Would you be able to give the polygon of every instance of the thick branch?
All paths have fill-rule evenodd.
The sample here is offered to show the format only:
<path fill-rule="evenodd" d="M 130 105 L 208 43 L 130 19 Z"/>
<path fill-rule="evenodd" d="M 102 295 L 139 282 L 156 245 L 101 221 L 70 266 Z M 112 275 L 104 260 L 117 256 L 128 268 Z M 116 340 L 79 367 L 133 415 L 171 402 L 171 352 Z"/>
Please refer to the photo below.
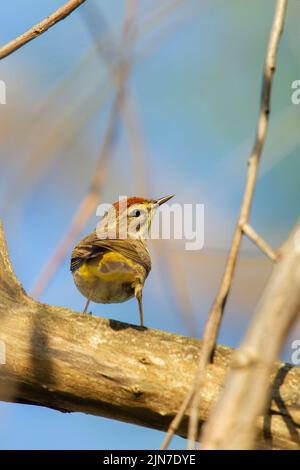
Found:
<path fill-rule="evenodd" d="M 40 22 L 36 24 L 28 30 L 16 38 L 1 47 L 0 48 L 0 60 L 6 57 L 29 42 L 45 32 L 57 23 L 65 18 L 87 0 L 69 0 L 67 3 L 58 9 L 53 13 Z"/>
<path fill-rule="evenodd" d="M 69 310 L 40 303 L 27 296 L 18 283 L 10 264 L 2 230 L 0 234 L 0 310 L 1 327 L 0 338 L 6 345 L 6 364 L 0 366 L 0 400 L 38 405 L 69 412 L 75 411 L 104 416 L 165 431 L 191 386 L 199 359 L 201 341 L 155 330 L 145 329 L 106 319 L 83 316 Z M 300 425 L 300 369 L 277 362 L 275 369 L 276 379 L 272 387 L 273 399 L 268 417 L 268 429 L 273 437 L 264 435 L 262 421 L 260 425 L 261 432 L 258 438 L 258 446 L 264 448 L 273 447 L 283 449 L 298 448 Z M 217 346 L 214 364 L 208 366 L 207 379 L 203 388 L 199 416 L 201 423 L 205 421 L 211 408 L 218 398 L 233 353 L 229 348 Z M 177 431 L 182 437 L 186 435 L 187 414 Z M 295 432 L 290 432 L 292 426 Z"/>
<path fill-rule="evenodd" d="M 54 275 L 60 265 L 64 260 L 70 247 L 86 224 L 99 203 L 101 198 L 101 192 L 106 181 L 109 161 L 113 153 L 113 146 L 115 142 L 119 111 L 124 100 L 127 83 L 132 65 L 132 60 L 124 60 L 125 53 L 130 43 L 130 34 L 132 23 L 134 22 L 136 10 L 136 0 L 127 0 L 120 47 L 120 54 L 119 61 L 116 68 L 116 91 L 107 126 L 103 141 L 100 149 L 98 161 L 89 185 L 89 189 L 83 198 L 74 214 L 70 223 L 47 263 L 43 268 L 31 291 L 32 297 L 39 297 Z"/>

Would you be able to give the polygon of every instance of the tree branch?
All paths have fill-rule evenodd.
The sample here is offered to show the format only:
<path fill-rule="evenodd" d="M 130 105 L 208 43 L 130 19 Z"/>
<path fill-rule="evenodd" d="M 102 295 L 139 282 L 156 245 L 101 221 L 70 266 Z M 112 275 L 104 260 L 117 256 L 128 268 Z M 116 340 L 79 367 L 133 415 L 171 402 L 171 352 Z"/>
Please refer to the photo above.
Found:
<path fill-rule="evenodd" d="M 276 254 L 270 246 L 247 222 L 246 224 L 245 224 L 241 227 L 243 232 L 253 243 L 257 245 L 260 250 L 272 261 L 275 262 L 277 258 Z"/>
<path fill-rule="evenodd" d="M 55 274 L 57 270 L 64 260 L 70 247 L 86 224 L 100 202 L 101 198 L 101 193 L 107 178 L 108 166 L 109 161 L 112 156 L 118 122 L 118 116 L 124 100 L 127 83 L 132 65 L 132 60 L 126 60 L 124 56 L 127 49 L 131 42 L 130 34 L 136 11 L 136 0 L 127 0 L 121 38 L 120 51 L 120 55 L 115 73 L 116 87 L 116 92 L 110 114 L 106 130 L 101 147 L 96 167 L 90 181 L 89 188 L 76 210 L 68 227 L 49 259 L 41 271 L 31 290 L 32 297 L 39 297 Z"/>
<path fill-rule="evenodd" d="M 0 48 L 0 60 L 6 57 L 17 50 L 22 47 L 29 42 L 42 34 L 57 23 L 65 18 L 69 15 L 82 4 L 87 0 L 70 0 L 58 9 L 53 13 L 40 22 L 36 24 L 31 28 L 16 38 L 1 47 Z"/>
<path fill-rule="evenodd" d="M 77 411 L 111 418 L 165 431 L 191 386 L 194 379 L 201 349 L 201 341 L 156 330 L 152 330 L 101 318 L 87 317 L 69 310 L 40 303 L 27 296 L 15 276 L 9 260 L 3 232 L 0 227 L 0 317 L 1 321 L 0 340 L 6 342 L 6 364 L 0 366 L 0 400 L 43 406 L 67 412 Z M 283 363 L 275 363 L 275 373 L 278 379 L 273 382 L 272 389 L 273 400 L 270 407 L 268 428 L 269 434 L 264 433 L 264 423 L 260 422 L 260 433 L 257 439 L 257 447 L 264 448 L 297 449 L 299 444 L 300 418 L 300 369 Z M 209 366 L 207 379 L 203 388 L 199 417 L 201 424 L 205 421 L 222 388 L 233 351 L 227 347 L 217 346 L 214 364 Z M 176 433 L 186 437 L 188 415 L 186 413 Z M 289 433 L 291 426 L 295 429 L 294 434 Z"/>
<path fill-rule="evenodd" d="M 248 223 L 254 194 L 260 161 L 267 135 L 269 121 L 271 94 L 273 79 L 276 68 L 276 61 L 280 38 L 282 33 L 287 5 L 287 0 L 277 0 L 272 27 L 267 48 L 263 72 L 261 100 L 256 133 L 254 143 L 250 157 L 248 161 L 248 169 L 243 197 L 238 218 L 221 283 L 213 304 L 210 310 L 204 330 L 203 341 L 203 353 L 200 358 L 199 366 L 195 383 L 195 389 L 191 396 L 191 407 L 192 411 L 189 427 L 189 449 L 193 449 L 198 436 L 198 411 L 200 396 L 200 390 L 203 385 L 205 377 L 205 368 L 212 358 L 223 316 L 224 309 L 231 289 L 234 274 L 241 245 L 243 234 L 243 227 Z"/>
<path fill-rule="evenodd" d="M 241 347 L 234 355 L 232 364 L 224 392 L 205 426 L 201 446 L 206 449 L 247 449 L 253 447 L 257 428 L 256 423 L 259 416 L 264 415 L 269 399 L 269 377 L 273 370 L 274 363 L 283 346 L 286 337 L 290 329 L 300 312 L 300 220 L 282 249 L 279 260 L 274 269 Z M 298 441 L 300 444 L 300 435 L 298 431 Z"/>

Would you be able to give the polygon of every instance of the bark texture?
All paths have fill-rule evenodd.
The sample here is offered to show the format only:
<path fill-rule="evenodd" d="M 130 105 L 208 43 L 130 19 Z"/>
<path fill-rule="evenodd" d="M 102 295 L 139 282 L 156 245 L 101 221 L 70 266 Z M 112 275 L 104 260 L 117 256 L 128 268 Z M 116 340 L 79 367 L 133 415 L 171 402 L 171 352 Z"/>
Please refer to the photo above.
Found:
<path fill-rule="evenodd" d="M 0 226 L 0 337 L 6 349 L 6 363 L 0 366 L 0 400 L 42 406 L 66 412 L 83 412 L 124 421 L 165 431 L 192 384 L 201 351 L 201 341 L 161 331 L 147 329 L 111 320 L 82 315 L 67 309 L 44 304 L 34 300 L 27 295 L 14 274 L 8 255 L 3 232 Z M 269 378 L 272 382 L 272 402 L 268 414 L 258 422 L 259 432 L 257 448 L 298 449 L 300 441 L 300 368 L 278 362 L 274 367 L 274 374 Z M 223 386 L 225 376 L 228 370 L 233 350 L 227 347 L 218 346 L 213 364 L 208 366 L 206 381 L 202 393 L 199 414 L 201 422 L 205 421 Z M 185 417 L 177 433 L 185 437 L 188 416 Z"/>

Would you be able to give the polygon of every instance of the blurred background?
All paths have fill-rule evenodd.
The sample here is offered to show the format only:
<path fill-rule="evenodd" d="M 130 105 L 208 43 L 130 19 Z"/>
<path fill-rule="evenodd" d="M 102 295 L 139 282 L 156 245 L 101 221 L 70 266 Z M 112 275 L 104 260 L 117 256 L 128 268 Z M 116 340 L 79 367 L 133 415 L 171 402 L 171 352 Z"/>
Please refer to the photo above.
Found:
<path fill-rule="evenodd" d="M 124 1 L 93 0 L 87 2 L 69 17 L 38 38 L 0 62 L 0 77 L 7 85 L 7 105 L 0 105 L 0 211 L 14 268 L 26 290 L 32 290 L 42 301 L 82 311 L 85 301 L 75 287 L 69 269 L 69 256 L 73 245 L 93 229 L 98 220 L 93 206 L 86 199 L 92 181 L 96 179 L 97 200 L 111 203 L 121 195 L 136 195 L 154 198 L 176 193 L 175 203 L 201 203 L 205 205 L 205 243 L 202 251 L 185 251 L 183 241 L 165 240 L 151 242 L 153 268 L 144 290 L 144 313 L 147 327 L 200 337 L 211 304 L 219 284 L 239 207 L 246 173 L 246 163 L 253 141 L 259 104 L 262 67 L 276 0 L 242 2 L 235 0 L 185 0 L 139 1 L 135 11 L 126 9 Z M 275 249 L 283 242 L 299 216 L 300 200 L 299 174 L 300 170 L 300 107 L 291 103 L 291 82 L 300 78 L 299 41 L 300 1 L 292 0 L 289 4 L 285 29 L 280 48 L 272 98 L 272 110 L 267 144 L 263 155 L 250 223 Z M 66 415 L 46 408 L 0 403 L 0 449 L 115 449 L 159 448 L 163 433 L 119 422 L 77 413 Z M 271 271 L 271 263 L 248 241 L 244 240 L 231 294 L 226 309 L 219 342 L 234 347 L 239 344 Z M 62 0 L 12 0 L 1 5 L 0 44 L 5 44 L 62 5 Z M 139 321 L 135 299 L 123 304 L 111 305 L 92 304 L 93 314 L 132 323 Z M 120 80 L 120 53 L 130 63 L 124 101 L 116 113 L 112 113 Z M 300 337 L 300 324 L 297 324 L 281 356 L 289 362 L 291 355 L 291 340 Z M 172 448 L 185 448 L 185 441 L 175 437 Z M 74 241 L 68 235 L 71 222 L 76 229 Z M 49 260 L 54 275 L 49 275 Z"/>

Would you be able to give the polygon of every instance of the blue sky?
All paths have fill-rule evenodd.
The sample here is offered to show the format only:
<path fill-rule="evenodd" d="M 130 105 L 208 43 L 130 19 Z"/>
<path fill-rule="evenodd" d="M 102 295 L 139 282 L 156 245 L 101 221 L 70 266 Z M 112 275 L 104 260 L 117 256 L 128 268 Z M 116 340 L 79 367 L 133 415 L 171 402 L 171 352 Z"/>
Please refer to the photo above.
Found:
<path fill-rule="evenodd" d="M 253 141 L 259 102 L 262 65 L 274 8 L 273 0 L 245 2 L 218 0 L 200 2 L 184 0 L 157 20 L 150 19 L 162 2 L 140 1 L 138 38 L 135 50 L 135 60 L 130 82 L 136 98 L 148 156 L 146 177 L 148 196 L 155 197 L 176 193 L 176 203 L 203 203 L 205 207 L 205 245 L 203 253 L 191 254 L 163 241 L 165 250 L 180 251 L 181 269 L 186 279 L 199 337 L 218 284 L 240 202 L 245 175 L 246 161 Z M 97 159 L 113 95 L 106 67 L 99 59 L 80 13 L 76 12 L 68 18 L 0 63 L 0 78 L 7 82 L 7 104 L 0 107 L 1 130 L 0 181 L 1 213 L 14 267 L 25 288 L 29 289 L 59 240 L 86 190 Z M 299 215 L 300 199 L 299 172 L 299 138 L 300 108 L 291 104 L 291 82 L 300 78 L 298 20 L 300 12 L 300 3 L 295 1 L 289 4 L 286 27 L 278 57 L 278 68 L 274 85 L 270 127 L 256 192 L 251 219 L 253 225 L 275 248 L 281 244 Z M 81 414 L 63 414 L 44 408 L 0 403 L 0 447 L 4 449 L 29 448 L 158 448 L 162 440 L 163 433 L 113 421 Z M 245 240 L 241 260 L 221 332 L 220 341 L 234 347 L 239 343 L 270 271 L 269 263 Z M 161 274 L 163 268 L 155 261 L 144 294 L 144 307 L 147 326 L 184 334 L 188 334 L 188 328 L 177 304 L 176 296 Z M 5 43 L 61 5 L 62 1 L 12 0 L 1 5 L 0 44 Z M 120 122 L 118 140 L 110 166 L 108 182 L 104 189 L 104 199 L 111 203 L 121 194 L 135 194 L 138 186 L 126 134 Z M 42 296 L 43 301 L 72 308 L 80 312 L 85 301 L 74 286 L 66 260 Z M 134 300 L 120 305 L 95 305 L 94 314 L 134 322 L 138 315 Z M 117 41 L 122 28 L 123 1 L 108 2 L 96 1 Z M 184 440 L 175 438 L 173 447 L 184 448 Z M 97 221 L 94 216 L 82 236 L 90 231 Z M 288 343 L 283 357 L 288 360 L 290 352 Z M 38 114 L 42 106 L 46 106 L 46 113 Z M 299 326 L 292 337 L 299 337 Z M 28 163 L 35 154 L 35 163 Z"/>

